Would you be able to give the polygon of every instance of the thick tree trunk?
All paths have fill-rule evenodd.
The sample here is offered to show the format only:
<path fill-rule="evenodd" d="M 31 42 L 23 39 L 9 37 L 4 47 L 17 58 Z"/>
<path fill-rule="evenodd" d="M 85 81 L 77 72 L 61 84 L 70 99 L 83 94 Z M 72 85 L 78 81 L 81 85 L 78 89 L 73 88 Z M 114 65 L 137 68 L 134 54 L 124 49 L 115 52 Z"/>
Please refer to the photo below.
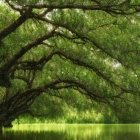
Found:
<path fill-rule="evenodd" d="M 26 105 L 22 106 L 24 107 L 18 108 L 19 107 L 16 108 L 12 107 L 14 108 L 6 106 L 8 105 L 8 101 L 6 104 L 0 106 L 0 127 L 12 127 L 12 123 L 15 119 L 19 117 L 19 115 L 23 114 L 27 111 L 25 110 L 28 109 Z"/>
<path fill-rule="evenodd" d="M 3 126 L 8 128 L 13 127 L 12 122 L 10 121 L 6 121 Z"/>
<path fill-rule="evenodd" d="M 0 116 L 0 127 L 12 127 L 12 122 L 15 118 L 15 116 L 9 116 L 9 115 L 5 113 L 1 113 Z"/>
<path fill-rule="evenodd" d="M 28 93 L 29 97 L 26 94 L 26 99 L 24 95 L 22 96 L 20 95 L 23 95 L 18 92 L 17 94 L 6 100 L 3 100 L 3 103 L 0 104 L 0 127 L 12 127 L 12 123 L 15 119 L 19 117 L 19 115 L 24 114 L 26 113 L 30 106 L 33 102 L 36 96 L 33 96 L 33 97 L 29 94 Z"/>

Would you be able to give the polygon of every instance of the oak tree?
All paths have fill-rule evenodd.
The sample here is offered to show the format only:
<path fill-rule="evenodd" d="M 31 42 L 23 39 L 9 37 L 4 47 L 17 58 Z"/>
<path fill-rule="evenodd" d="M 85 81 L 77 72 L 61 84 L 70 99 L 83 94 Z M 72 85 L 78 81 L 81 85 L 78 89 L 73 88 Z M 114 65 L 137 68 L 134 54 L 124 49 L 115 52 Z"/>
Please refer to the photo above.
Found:
<path fill-rule="evenodd" d="M 28 112 L 30 107 L 36 98 L 41 94 L 47 94 L 51 96 L 59 96 L 59 91 L 65 93 L 65 90 L 73 90 L 86 95 L 96 102 L 106 104 L 116 112 L 121 112 L 122 108 L 126 108 L 129 110 L 136 110 L 140 104 L 140 54 L 140 38 L 139 30 L 140 26 L 139 22 L 140 18 L 139 14 L 140 10 L 140 5 L 137 1 L 121 0 L 54 0 L 10 0 L 1 0 L 0 3 L 0 127 L 10 125 L 12 121 L 20 115 Z"/>

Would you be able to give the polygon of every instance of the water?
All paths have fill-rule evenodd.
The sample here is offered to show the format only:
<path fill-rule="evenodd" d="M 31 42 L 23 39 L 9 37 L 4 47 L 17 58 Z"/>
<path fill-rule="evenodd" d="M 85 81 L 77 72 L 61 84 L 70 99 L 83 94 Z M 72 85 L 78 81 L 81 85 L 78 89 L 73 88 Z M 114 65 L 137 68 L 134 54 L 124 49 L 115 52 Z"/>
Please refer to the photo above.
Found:
<path fill-rule="evenodd" d="M 0 136 L 0 140 L 140 140 L 140 126 L 139 124 L 131 125 L 109 125 L 89 124 L 48 124 L 44 125 L 45 124 L 41 125 L 17 125 L 10 129 L 3 129 L 2 135 L 1 133 Z"/>

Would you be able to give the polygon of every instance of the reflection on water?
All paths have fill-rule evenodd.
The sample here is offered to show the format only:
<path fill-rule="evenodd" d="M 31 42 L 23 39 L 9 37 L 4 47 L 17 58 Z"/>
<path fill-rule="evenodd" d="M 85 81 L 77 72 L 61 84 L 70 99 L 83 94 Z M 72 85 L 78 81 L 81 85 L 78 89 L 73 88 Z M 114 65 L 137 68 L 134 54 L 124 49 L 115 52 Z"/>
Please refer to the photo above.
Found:
<path fill-rule="evenodd" d="M 3 133 L 1 134 L 0 135 L 0 140 L 140 140 L 140 126 L 139 124 L 133 125 L 108 125 L 88 124 L 45 124 L 42 125 L 17 125 L 15 126 L 11 129 L 3 129 Z"/>

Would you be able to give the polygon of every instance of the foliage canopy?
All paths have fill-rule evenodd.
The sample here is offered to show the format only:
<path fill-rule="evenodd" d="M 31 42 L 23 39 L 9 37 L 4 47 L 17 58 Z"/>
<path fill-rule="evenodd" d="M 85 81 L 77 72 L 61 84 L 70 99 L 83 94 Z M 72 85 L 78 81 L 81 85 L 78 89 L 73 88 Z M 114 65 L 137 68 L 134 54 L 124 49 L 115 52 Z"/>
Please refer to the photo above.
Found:
<path fill-rule="evenodd" d="M 0 11 L 0 86 L 0 125 L 5 126 L 21 114 L 28 112 L 30 107 L 36 98 L 41 94 L 46 94 L 52 96 L 57 96 L 61 98 L 66 94 L 70 96 L 72 90 L 86 95 L 96 102 L 107 104 L 119 117 L 123 117 L 122 114 L 126 114 L 129 121 L 130 119 L 139 120 L 138 114 L 134 116 L 134 110 L 139 114 L 140 98 L 140 42 L 139 38 L 140 18 L 139 14 L 140 8 L 138 1 L 120 0 L 66 0 L 21 0 L 3 1 L 1 0 Z"/>

